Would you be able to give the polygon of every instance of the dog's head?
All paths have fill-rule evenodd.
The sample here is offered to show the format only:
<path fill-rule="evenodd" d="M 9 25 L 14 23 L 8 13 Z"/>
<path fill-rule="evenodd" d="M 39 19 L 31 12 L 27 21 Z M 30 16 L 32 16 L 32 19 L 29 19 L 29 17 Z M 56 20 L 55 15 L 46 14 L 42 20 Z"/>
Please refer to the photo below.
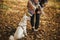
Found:
<path fill-rule="evenodd" d="M 19 24 L 20 25 L 26 25 L 27 24 L 28 16 L 26 16 L 26 13 L 21 20 Z"/>
<path fill-rule="evenodd" d="M 27 20 L 28 18 L 28 16 L 26 16 L 26 13 L 23 17 L 23 20 Z"/>

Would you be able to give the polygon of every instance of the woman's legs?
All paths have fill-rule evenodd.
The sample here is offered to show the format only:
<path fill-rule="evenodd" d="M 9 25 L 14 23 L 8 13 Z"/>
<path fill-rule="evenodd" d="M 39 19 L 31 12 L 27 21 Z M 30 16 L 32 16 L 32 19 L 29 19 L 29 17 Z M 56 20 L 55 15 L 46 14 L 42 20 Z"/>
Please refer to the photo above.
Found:
<path fill-rule="evenodd" d="M 34 25 L 34 13 L 31 17 L 31 18 L 30 22 L 33 29 Z"/>
<path fill-rule="evenodd" d="M 40 14 L 36 14 L 36 18 L 35 29 L 38 29 L 40 20 Z"/>
<path fill-rule="evenodd" d="M 34 23 L 35 14 L 34 13 L 31 17 L 30 24 L 31 22 L 32 30 L 34 29 L 32 28 L 38 29 L 39 27 L 40 18 L 40 14 L 36 14 L 36 22 Z M 34 26 L 34 24 L 35 24 L 35 25 Z"/>

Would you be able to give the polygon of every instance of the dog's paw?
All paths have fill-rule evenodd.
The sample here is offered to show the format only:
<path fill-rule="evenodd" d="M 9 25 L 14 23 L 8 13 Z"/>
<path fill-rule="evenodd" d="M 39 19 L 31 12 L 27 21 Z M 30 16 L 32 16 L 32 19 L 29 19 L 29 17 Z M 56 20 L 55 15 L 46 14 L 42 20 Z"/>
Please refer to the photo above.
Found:
<path fill-rule="evenodd" d="M 14 40 L 14 36 L 12 35 L 10 35 L 9 40 Z"/>

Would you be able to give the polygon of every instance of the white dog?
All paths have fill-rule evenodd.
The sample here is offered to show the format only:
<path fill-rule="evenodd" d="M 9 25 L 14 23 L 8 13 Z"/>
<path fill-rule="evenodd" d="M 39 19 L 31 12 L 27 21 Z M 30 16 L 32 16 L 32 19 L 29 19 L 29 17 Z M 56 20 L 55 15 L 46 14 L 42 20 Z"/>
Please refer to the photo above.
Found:
<path fill-rule="evenodd" d="M 9 38 L 9 40 L 15 40 L 20 39 L 24 37 L 26 37 L 24 36 L 28 34 L 27 33 L 26 29 L 28 17 L 25 15 L 27 14 L 25 14 L 20 22 L 18 27 L 17 28 L 16 33 L 15 31 L 14 37 L 12 34 Z"/>

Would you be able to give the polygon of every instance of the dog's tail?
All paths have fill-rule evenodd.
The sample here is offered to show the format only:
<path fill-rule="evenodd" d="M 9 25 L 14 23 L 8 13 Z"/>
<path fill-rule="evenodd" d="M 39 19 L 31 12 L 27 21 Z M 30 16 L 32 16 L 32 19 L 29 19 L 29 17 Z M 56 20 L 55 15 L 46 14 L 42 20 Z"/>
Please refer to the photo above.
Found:
<path fill-rule="evenodd" d="M 14 36 L 12 35 L 10 35 L 9 40 L 14 40 Z"/>

